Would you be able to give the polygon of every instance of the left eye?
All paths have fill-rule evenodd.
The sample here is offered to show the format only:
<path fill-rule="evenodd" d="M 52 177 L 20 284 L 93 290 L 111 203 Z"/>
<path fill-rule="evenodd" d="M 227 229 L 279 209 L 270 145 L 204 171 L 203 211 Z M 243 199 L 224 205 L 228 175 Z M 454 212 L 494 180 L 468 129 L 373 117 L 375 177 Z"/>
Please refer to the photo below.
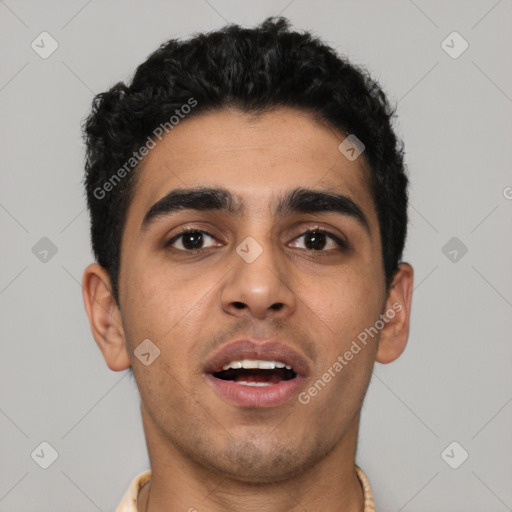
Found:
<path fill-rule="evenodd" d="M 293 247 L 309 250 L 317 251 L 347 247 L 345 243 L 337 237 L 329 233 L 319 230 L 313 230 L 305 233 L 296 238 L 291 242 Z M 302 239 L 302 242 L 295 242 Z"/>
<path fill-rule="evenodd" d="M 167 246 L 172 246 L 176 249 L 186 251 L 197 250 L 220 245 L 214 237 L 203 231 L 197 230 L 191 230 L 180 233 L 167 242 Z"/>

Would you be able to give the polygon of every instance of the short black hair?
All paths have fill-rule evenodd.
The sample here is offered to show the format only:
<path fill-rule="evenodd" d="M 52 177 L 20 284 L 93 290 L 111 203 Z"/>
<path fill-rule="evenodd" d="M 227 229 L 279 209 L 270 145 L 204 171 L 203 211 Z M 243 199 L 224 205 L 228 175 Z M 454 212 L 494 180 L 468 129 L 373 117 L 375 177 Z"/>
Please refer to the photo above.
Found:
<path fill-rule="evenodd" d="M 281 107 L 290 107 L 306 111 L 346 135 L 353 134 L 365 145 L 364 159 L 370 171 L 369 185 L 379 220 L 386 288 L 388 289 L 402 257 L 407 228 L 408 179 L 406 175 L 403 144 L 394 133 L 391 122 L 396 113 L 379 85 L 364 68 L 354 65 L 311 33 L 292 30 L 288 21 L 281 16 L 267 19 L 255 28 L 244 28 L 238 25 L 228 25 L 219 30 L 197 34 L 186 40 L 172 39 L 163 44 L 138 67 L 129 85 L 120 82 L 94 98 L 91 112 L 83 124 L 86 148 L 85 183 L 88 206 L 90 212 L 92 248 L 98 263 L 108 271 L 112 284 L 114 297 L 119 305 L 118 279 L 121 261 L 121 241 L 127 213 L 136 183 L 136 172 L 145 150 L 164 131 L 169 133 L 186 113 L 187 117 L 213 110 L 235 108 L 250 114 L 260 114 Z"/>

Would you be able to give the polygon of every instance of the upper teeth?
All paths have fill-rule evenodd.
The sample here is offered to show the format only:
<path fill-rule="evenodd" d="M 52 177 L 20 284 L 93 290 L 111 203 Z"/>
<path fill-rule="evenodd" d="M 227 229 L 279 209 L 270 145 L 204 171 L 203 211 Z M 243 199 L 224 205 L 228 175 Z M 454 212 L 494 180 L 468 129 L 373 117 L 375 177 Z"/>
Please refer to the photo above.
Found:
<path fill-rule="evenodd" d="M 228 363 L 223 366 L 223 370 L 236 369 L 266 369 L 285 368 L 292 371 L 292 367 L 280 361 L 266 360 L 235 360 Z"/>

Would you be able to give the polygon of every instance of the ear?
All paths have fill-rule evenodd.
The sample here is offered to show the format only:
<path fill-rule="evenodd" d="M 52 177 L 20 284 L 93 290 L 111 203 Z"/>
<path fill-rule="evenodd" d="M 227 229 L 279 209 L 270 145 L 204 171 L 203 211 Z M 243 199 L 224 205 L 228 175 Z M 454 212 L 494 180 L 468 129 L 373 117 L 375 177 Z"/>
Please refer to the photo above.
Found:
<path fill-rule="evenodd" d="M 93 336 L 102 353 L 108 367 L 114 371 L 121 371 L 131 367 L 122 323 L 121 313 L 113 296 L 111 282 L 108 272 L 98 264 L 94 263 L 88 266 L 84 273 L 82 284 L 83 297 L 85 308 L 90 324 Z"/>
<path fill-rule="evenodd" d="M 410 320 L 414 272 L 412 267 L 407 263 L 401 263 L 398 268 L 391 285 L 383 314 L 387 320 L 380 334 L 376 359 L 380 363 L 387 364 L 397 359 L 405 349 L 408 340 Z"/>

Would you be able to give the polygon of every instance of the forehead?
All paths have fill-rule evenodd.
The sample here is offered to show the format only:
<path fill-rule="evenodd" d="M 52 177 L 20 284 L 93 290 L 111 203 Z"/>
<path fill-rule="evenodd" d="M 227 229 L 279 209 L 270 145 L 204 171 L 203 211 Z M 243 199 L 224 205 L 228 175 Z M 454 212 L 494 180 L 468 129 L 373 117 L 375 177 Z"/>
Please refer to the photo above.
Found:
<path fill-rule="evenodd" d="M 283 192 L 300 187 L 327 190 L 344 194 L 350 197 L 365 210 L 371 224 L 376 223 L 371 195 L 368 185 L 368 174 L 363 157 L 350 161 L 339 151 L 338 146 L 345 136 L 327 125 L 319 122 L 306 112 L 282 108 L 257 117 L 237 110 L 223 110 L 210 112 L 185 119 L 152 148 L 137 172 L 137 182 L 127 221 L 140 221 L 148 209 L 157 201 L 174 189 L 209 186 L 226 188 L 245 206 L 244 211 L 269 210 Z"/>

